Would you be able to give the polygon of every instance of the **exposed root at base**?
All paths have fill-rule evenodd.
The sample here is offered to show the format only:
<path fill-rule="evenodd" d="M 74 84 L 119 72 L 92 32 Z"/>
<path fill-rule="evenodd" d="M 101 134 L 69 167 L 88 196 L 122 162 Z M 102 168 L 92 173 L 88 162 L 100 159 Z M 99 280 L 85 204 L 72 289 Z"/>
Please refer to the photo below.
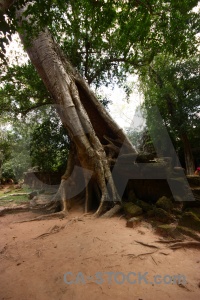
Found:
<path fill-rule="evenodd" d="M 116 204 L 116 205 L 101 216 L 101 218 L 110 218 L 119 212 L 122 208 L 122 206 L 118 204 Z"/>
<path fill-rule="evenodd" d="M 150 255 L 157 252 L 158 250 L 157 248 L 157 250 L 150 252 L 148 252 L 136 255 L 131 253 L 132 254 L 122 254 L 122 257 L 127 256 L 130 258 L 136 258 L 147 255 Z"/>
<path fill-rule="evenodd" d="M 158 243 L 169 244 L 167 243 L 171 244 L 169 243 L 183 242 L 183 239 L 176 239 L 170 240 L 166 240 L 160 239 L 162 240 L 157 240 L 154 242 Z"/>
<path fill-rule="evenodd" d="M 62 212 L 50 213 L 52 214 L 43 215 L 33 218 L 25 220 L 14 222 L 15 223 L 19 223 L 30 222 L 35 221 L 48 220 L 56 218 L 62 219 L 66 217 L 67 215 L 68 217 L 68 213 L 66 212 L 60 211 Z"/>
<path fill-rule="evenodd" d="M 29 203 L 28 205 L 24 205 L 13 207 L 9 208 L 11 207 L 6 207 L 1 210 L 0 211 L 0 216 L 2 216 L 6 214 L 16 213 L 21 212 L 26 212 L 30 210 Z"/>
<path fill-rule="evenodd" d="M 192 241 L 190 242 L 181 242 L 175 243 L 169 246 L 169 248 L 176 250 L 176 249 L 185 248 L 185 247 L 188 248 L 200 248 L 200 242 Z"/>
<path fill-rule="evenodd" d="M 61 204 L 60 201 L 51 201 L 50 203 L 43 205 L 43 209 L 47 210 L 45 211 L 59 212 L 60 208 L 61 208 Z"/>
<path fill-rule="evenodd" d="M 46 232 L 34 238 L 35 239 L 43 238 L 48 236 L 52 234 L 56 234 L 57 233 L 64 229 L 73 223 L 79 221 L 83 221 L 83 216 L 84 218 L 85 214 L 80 217 L 75 217 L 69 220 L 68 221 L 66 224 L 61 226 L 55 225 L 48 230 L 48 232 Z"/>
<path fill-rule="evenodd" d="M 48 236 L 52 234 L 58 233 L 59 232 L 66 227 L 65 226 L 65 225 L 60 226 L 56 225 L 55 225 L 49 229 L 48 232 L 42 234 L 34 238 L 35 239 L 43 238 Z"/>
<path fill-rule="evenodd" d="M 140 241 L 136 241 L 135 239 L 135 242 L 147 247 L 160 249 L 160 248 L 154 245 L 151 245 Z"/>

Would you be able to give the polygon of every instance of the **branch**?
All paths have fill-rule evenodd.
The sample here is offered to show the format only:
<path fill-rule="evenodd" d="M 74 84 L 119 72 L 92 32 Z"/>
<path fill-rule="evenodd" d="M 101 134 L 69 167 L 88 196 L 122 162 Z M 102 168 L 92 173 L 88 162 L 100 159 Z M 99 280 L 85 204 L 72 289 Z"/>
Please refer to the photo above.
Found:
<path fill-rule="evenodd" d="M 144 3 L 144 1 L 139 0 L 135 0 L 135 1 L 137 5 L 137 6 L 141 6 L 140 5 L 145 7 L 152 15 L 153 13 L 152 7 L 149 2 L 149 1 L 146 0 L 146 3 Z"/>
<path fill-rule="evenodd" d="M 152 75 L 154 79 L 154 81 L 158 86 L 161 90 L 164 86 L 164 84 L 162 79 L 160 75 L 150 66 L 149 65 L 150 72 Z M 171 116 L 173 117 L 174 115 L 174 105 L 172 97 L 171 97 L 168 92 L 165 97 L 165 98 L 167 102 L 168 110 Z"/>
<path fill-rule="evenodd" d="M 132 66 L 138 67 L 145 66 L 147 64 L 144 60 L 142 61 L 138 60 L 135 62 L 134 63 L 133 59 L 121 58 L 112 57 L 107 59 L 106 59 L 100 67 L 101 68 L 97 69 L 95 73 L 88 78 L 88 83 L 89 85 L 100 75 L 102 71 L 107 70 L 108 70 L 113 63 L 119 63 L 121 62 L 126 63 Z"/>
<path fill-rule="evenodd" d="M 40 107 L 47 105 L 51 105 L 54 103 L 50 102 L 47 102 L 43 103 L 39 103 L 29 108 L 22 112 L 23 115 L 25 115 L 31 111 Z"/>

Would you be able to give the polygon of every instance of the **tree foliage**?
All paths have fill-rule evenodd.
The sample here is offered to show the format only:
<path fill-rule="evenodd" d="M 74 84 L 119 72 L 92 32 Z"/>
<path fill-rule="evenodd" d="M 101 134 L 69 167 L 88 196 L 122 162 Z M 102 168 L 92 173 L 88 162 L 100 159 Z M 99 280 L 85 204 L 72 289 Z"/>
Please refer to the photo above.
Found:
<path fill-rule="evenodd" d="M 112 82 L 124 84 L 127 74 L 140 70 L 148 69 L 149 65 L 159 65 L 159 57 L 165 56 L 172 61 L 174 69 L 170 71 L 165 69 L 167 76 L 164 89 L 169 89 L 171 94 L 176 93 L 174 106 L 179 113 L 174 123 L 178 123 L 183 127 L 192 126 L 187 123 L 194 122 L 195 113 L 184 109 L 194 94 L 190 96 L 181 94 L 186 81 L 190 84 L 196 84 L 192 78 L 185 80 L 192 69 L 188 66 L 175 66 L 174 62 L 181 57 L 189 57 L 195 53 L 198 45 L 197 35 L 199 31 L 200 15 L 192 9 L 198 4 L 197 0 L 184 1 L 176 0 L 165 1 L 157 0 L 116 1 L 90 0 L 75 1 L 71 0 L 65 1 L 56 0 L 32 1 L 27 4 L 24 0 L 14 1 L 6 17 L 1 11 L 0 21 L 1 25 L 1 33 L 0 37 L 2 48 L 1 59 L 5 59 L 5 46 L 9 41 L 12 33 L 16 31 L 20 33 L 27 32 L 26 48 L 30 45 L 32 39 L 41 31 L 48 28 L 66 56 L 89 83 L 98 86 Z M 31 64 L 29 63 L 21 67 L 17 66 L 1 69 L 0 106 L 2 112 L 8 117 L 25 116 L 35 108 L 52 103 L 52 99 Z M 23 3 L 27 5 L 23 16 L 29 16 L 28 21 L 24 18 L 20 24 L 15 17 L 15 9 L 20 8 Z M 35 137 L 39 137 L 40 130 L 47 132 L 49 126 L 53 131 L 55 123 L 50 124 L 46 120 L 43 125 L 39 124 L 35 132 Z M 167 79 L 174 78 L 181 71 L 183 80 L 173 82 Z M 164 93 L 166 91 L 158 92 L 150 79 L 151 89 L 156 93 Z M 145 73 L 143 77 L 145 83 L 147 78 Z M 165 66 L 166 61 L 162 64 Z"/>
<path fill-rule="evenodd" d="M 32 162 L 32 165 L 40 167 L 43 171 L 57 171 L 66 167 L 67 160 L 69 151 L 69 140 L 63 127 L 54 109 L 50 108 L 47 109 L 48 117 L 44 118 L 40 123 L 35 126 L 31 136 L 30 147 L 30 154 Z"/>
<path fill-rule="evenodd" d="M 173 0 L 167 1 L 155 0 L 151 1 L 143 0 L 132 1 L 94 0 L 72 1 L 74 0 L 62 1 L 53 0 L 37 1 L 33 1 L 28 4 L 23 0 L 14 1 L 15 5 L 10 8 L 7 19 L 4 18 L 1 35 L 4 47 L 6 41 L 9 42 L 8 36 L 16 30 L 19 32 L 27 31 L 28 35 L 27 46 L 29 45 L 32 38 L 45 28 L 50 30 L 54 38 L 73 65 L 89 83 L 97 86 L 117 82 L 123 85 L 126 80 L 127 75 L 150 63 L 155 55 L 162 53 L 172 54 L 177 57 L 185 57 L 189 56 L 196 51 L 198 44 L 197 34 L 200 28 L 200 15 L 192 9 L 198 4 L 198 0 L 182 1 L 177 1 Z M 27 7 L 23 15 L 30 16 L 27 20 L 22 20 L 20 27 L 15 15 L 15 9 L 25 3 Z M 27 69 L 28 74 L 23 70 L 24 75 L 27 79 L 28 85 L 33 85 L 34 81 L 33 76 L 36 78 L 35 72 L 30 70 L 30 65 Z M 34 86 L 35 91 L 29 86 L 32 94 L 41 89 L 38 84 Z M 20 79 L 19 69 L 15 75 Z M 19 83 L 16 86 L 16 90 L 20 88 Z M 10 71 L 8 71 L 8 76 L 10 76 Z"/>
<path fill-rule="evenodd" d="M 141 87 L 144 94 L 145 101 L 144 104 L 147 112 L 148 126 L 154 126 L 156 131 L 159 127 L 159 124 L 156 124 L 156 120 L 152 120 L 152 116 L 148 112 L 151 107 L 157 106 L 164 121 L 165 126 L 170 134 L 175 146 L 178 148 L 183 147 L 183 136 L 187 136 L 192 148 L 199 144 L 198 141 L 200 137 L 198 131 L 199 133 L 200 107 L 200 88 L 199 55 L 193 56 L 190 58 L 182 60 L 178 60 L 175 58 L 161 55 L 156 57 L 150 66 L 141 70 Z"/>
<path fill-rule="evenodd" d="M 12 126 L 6 123 L 1 125 L 0 151 L 2 155 L 2 172 L 1 176 L 6 179 L 11 178 L 15 180 L 19 180 L 19 179 L 23 178 L 23 172 L 27 170 L 27 168 L 31 166 L 30 152 L 29 143 L 29 136 L 30 130 L 21 123 L 19 122 L 13 122 Z"/>
<path fill-rule="evenodd" d="M 166 126 L 172 131 L 177 134 L 183 131 L 187 131 L 198 126 L 199 122 L 200 104 L 200 84 L 199 61 L 200 57 L 198 55 L 186 60 L 179 61 L 171 57 L 158 56 L 149 67 L 142 71 L 141 76 L 141 86 L 144 93 L 145 101 L 145 107 L 147 108 L 155 105 L 159 107 L 160 112 L 165 121 Z"/>
<path fill-rule="evenodd" d="M 3 70 L 0 71 L 1 75 L 0 96 L 0 115 L 5 115 L 6 114 L 11 118 L 16 118 L 19 116 L 26 116 L 27 113 L 36 108 L 43 106 L 47 104 L 51 104 L 52 102 L 51 96 L 46 89 L 42 81 L 39 77 L 33 66 L 29 62 L 21 66 L 13 65 L 8 67 L 6 72 Z"/>
<path fill-rule="evenodd" d="M 2 68 L 1 72 L 0 101 L 0 114 L 1 118 L 2 132 L 4 131 L 4 136 L 1 140 L 0 146 L 3 156 L 2 176 L 17 179 L 21 178 L 26 170 L 32 166 L 36 165 L 40 165 L 41 169 L 48 171 L 56 170 L 66 163 L 68 148 L 67 139 L 62 126 L 56 117 L 55 109 L 52 108 L 52 99 L 32 65 L 29 62 L 21 66 L 14 65 L 7 67 L 7 73 Z M 46 151 L 44 154 L 44 144 L 42 145 L 45 139 L 46 147 Z M 53 150 L 53 144 L 56 149 Z M 58 142 L 57 146 L 54 145 Z M 61 159 L 63 159 L 61 164 Z M 50 133 L 51 128 L 52 132 Z"/>
<path fill-rule="evenodd" d="M 39 109 L 39 112 L 33 111 L 27 115 L 26 119 L 23 118 L 13 122 L 5 122 L 5 125 L 1 127 L 0 149 L 2 157 L 2 177 L 7 178 L 12 178 L 16 180 L 23 178 L 23 173 L 33 166 L 39 166 L 40 170 L 45 171 L 57 171 L 65 169 L 69 150 L 69 141 L 65 131 L 56 113 L 55 108 L 48 106 Z"/>
<path fill-rule="evenodd" d="M 177 56 L 187 56 L 195 52 L 197 43 L 196 35 L 199 31 L 199 14 L 191 10 L 197 5 L 198 0 L 183 1 L 177 0 L 164 1 L 158 0 L 149 1 L 145 0 L 132 1 L 94 0 L 63 1 L 53 0 L 47 0 L 43 1 L 31 1 L 25 12 L 25 16 L 31 16 L 28 21 L 24 19 L 20 28 L 14 17 L 16 7 L 12 6 L 9 13 L 10 19 L 10 27 L 15 28 L 20 33 L 25 29 L 29 37 L 28 45 L 32 37 L 37 35 L 40 31 L 47 27 L 51 31 L 54 38 L 59 44 L 71 62 L 86 79 L 90 83 L 98 85 L 101 83 L 108 83 L 112 80 L 121 82 L 125 78 L 127 71 L 133 72 L 137 68 L 150 62 L 157 53 L 172 53 Z M 18 7 L 27 1 L 22 0 L 15 3 Z"/>

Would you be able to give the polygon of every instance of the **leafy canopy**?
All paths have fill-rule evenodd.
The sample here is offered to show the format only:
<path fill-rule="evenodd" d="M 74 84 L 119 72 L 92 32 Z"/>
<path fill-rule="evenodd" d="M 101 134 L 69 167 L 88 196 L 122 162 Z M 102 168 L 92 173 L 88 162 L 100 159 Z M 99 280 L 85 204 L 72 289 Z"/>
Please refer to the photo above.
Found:
<path fill-rule="evenodd" d="M 6 17 L 1 11 L 0 18 L 0 35 L 1 51 L 0 58 L 5 64 L 5 47 L 12 35 L 16 31 L 23 34 L 24 30 L 28 33 L 27 47 L 42 29 L 48 28 L 66 56 L 89 83 L 98 86 L 112 82 L 124 83 L 128 73 L 133 73 L 137 70 L 143 70 L 150 65 L 159 65 L 159 59 L 153 57 L 166 57 L 173 61 L 173 68 L 164 61 L 162 67 L 166 64 L 165 75 L 168 79 L 175 78 L 178 73 L 178 64 L 175 68 L 174 62 L 181 57 L 189 58 L 195 53 L 198 46 L 198 35 L 200 27 L 200 15 L 192 9 L 198 4 L 198 0 L 161 0 L 86 0 L 68 1 L 54 0 L 41 0 L 29 2 L 24 14 L 29 17 L 29 21 L 22 20 L 20 28 L 15 17 L 15 10 L 28 1 L 19 0 L 11 7 Z M 0 102 L 1 116 L 12 117 L 27 115 L 35 108 L 53 102 L 30 63 L 21 67 L 17 66 L 1 70 Z M 177 94 L 174 99 L 176 109 L 180 106 L 185 108 L 179 109 L 180 115 L 184 113 L 189 100 L 193 98 L 194 93 L 184 98 L 180 91 L 185 88 L 183 80 L 165 83 L 165 87 L 174 95 L 174 89 Z M 164 94 L 153 83 L 150 75 L 145 75 L 143 77 L 145 85 L 149 79 L 151 101 L 155 101 L 153 95 Z M 35 132 L 35 137 L 39 138 L 41 130 L 48 131 L 48 125 L 53 131 L 54 125 L 44 120 L 45 124 L 39 124 Z M 45 148 L 45 140 L 41 149 Z M 182 75 L 185 71 L 182 65 Z M 188 68 L 188 75 L 192 69 Z M 189 116 L 186 120 L 192 120 Z M 163 107 L 167 105 L 163 102 Z M 39 157 L 37 153 L 33 152 Z"/>
<path fill-rule="evenodd" d="M 149 67 L 143 68 L 140 76 L 141 86 L 144 96 L 144 106 L 146 110 L 148 127 L 152 129 L 154 132 L 159 131 L 160 125 L 156 123 L 156 119 L 152 119 L 151 111 L 150 109 L 155 106 L 158 107 L 160 113 L 164 121 L 164 124 L 176 146 L 180 147 L 181 136 L 185 134 L 188 136 L 192 147 L 194 148 L 199 145 L 200 133 L 200 77 L 199 68 L 200 56 L 198 55 L 192 57 L 184 60 L 177 60 L 176 58 L 161 55 L 156 57 Z"/>
<path fill-rule="evenodd" d="M 145 100 L 145 107 L 148 108 L 156 105 L 159 109 L 167 124 L 173 125 L 174 130 L 178 132 L 184 131 L 188 128 L 195 127 L 199 121 L 200 109 L 200 75 L 199 70 L 200 56 L 197 55 L 186 60 L 177 60 L 173 57 L 165 57 L 161 55 L 156 58 L 149 67 L 145 68 L 141 71 L 141 85 Z"/>
<path fill-rule="evenodd" d="M 197 46 L 196 35 L 199 31 L 200 23 L 200 15 L 192 10 L 198 4 L 198 0 L 164 0 L 138 0 L 134 1 L 130 0 L 70 0 L 66 1 L 50 0 L 40 0 L 30 2 L 25 11 L 25 15 L 30 17 L 28 21 L 23 20 L 21 28 L 17 23 L 14 16 L 15 12 L 15 6 L 19 7 L 27 1 L 15 1 L 16 5 L 11 7 L 9 14 L 10 28 L 15 29 L 22 34 L 25 29 L 28 33 L 29 39 L 27 43 L 31 42 L 32 37 L 37 35 L 42 30 L 46 27 L 51 31 L 54 38 L 59 44 L 72 63 L 90 83 L 98 85 L 103 82 L 108 84 L 110 80 L 119 81 L 123 80 L 127 71 L 133 72 L 137 68 L 152 61 L 155 54 L 162 53 L 172 53 L 176 56 L 187 56 L 194 52 Z M 3 33 L 9 31 L 5 26 Z"/>

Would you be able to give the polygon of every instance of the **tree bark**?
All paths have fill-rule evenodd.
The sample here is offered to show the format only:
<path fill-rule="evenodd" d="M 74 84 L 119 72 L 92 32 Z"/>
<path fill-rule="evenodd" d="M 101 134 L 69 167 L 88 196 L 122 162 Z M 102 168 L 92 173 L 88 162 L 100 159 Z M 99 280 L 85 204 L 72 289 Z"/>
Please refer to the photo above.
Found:
<path fill-rule="evenodd" d="M 123 144 L 122 153 L 136 152 L 131 143 L 122 130 L 113 120 L 103 106 L 99 102 L 85 81 L 73 68 L 70 63 L 64 56 L 47 29 L 46 29 L 33 39 L 26 50 L 39 75 L 43 81 L 46 87 L 51 94 L 55 104 L 55 106 L 63 124 L 67 131 L 73 146 L 73 158 L 70 158 L 66 172 L 63 177 L 61 183 L 58 193 L 54 200 L 62 200 L 64 210 L 68 210 L 70 198 L 73 193 L 68 192 L 71 188 L 79 183 L 80 177 L 73 172 L 75 164 L 80 166 L 84 177 L 90 172 L 91 174 L 92 192 L 96 191 L 94 197 L 100 197 L 99 205 L 95 215 L 99 215 L 104 211 L 118 203 L 122 203 L 113 180 L 110 168 L 110 162 L 114 160 L 119 154 L 120 150 Z M 26 45 L 26 33 L 20 36 L 24 45 Z M 22 16 L 23 9 L 17 12 L 18 18 Z M 86 189 L 87 198 L 91 197 L 88 189 Z M 88 198 L 85 202 L 89 202 Z"/>
<path fill-rule="evenodd" d="M 118 156 L 120 150 L 123 144 L 123 153 L 136 152 L 121 128 L 115 123 L 102 105 L 98 101 L 94 94 L 81 76 L 73 68 L 63 55 L 47 29 L 37 35 L 38 36 L 32 40 L 30 46 L 26 49 L 30 59 L 54 100 L 55 106 L 63 124 L 67 131 L 73 146 L 73 160 L 70 157 L 66 172 L 63 177 L 56 199 L 62 198 L 64 202 L 64 211 L 69 206 L 66 204 L 67 198 L 65 190 L 71 186 L 76 185 L 80 180 L 80 176 L 76 176 L 73 171 L 75 163 L 81 166 L 83 173 L 83 177 L 85 177 L 85 171 L 89 170 L 91 173 L 92 191 L 96 191 L 97 196 L 100 200 L 96 214 L 99 215 L 105 210 L 105 202 L 110 208 L 121 201 L 114 184 L 110 168 L 111 161 Z M 0 9 L 4 12 L 12 5 L 14 1 L 10 1 L 0 0 Z M 25 6 L 16 11 L 16 15 L 19 20 L 24 18 L 23 13 Z M 26 46 L 26 41 L 28 37 L 25 31 L 21 37 L 22 43 Z M 86 194 L 89 199 L 89 189 L 86 189 Z M 67 186 L 64 181 L 70 182 Z"/>
<path fill-rule="evenodd" d="M 182 144 L 183 142 L 184 154 L 186 167 L 186 171 L 187 175 L 193 175 L 195 171 L 195 165 L 193 156 L 192 151 L 188 137 L 186 133 L 182 133 L 181 136 Z"/>

